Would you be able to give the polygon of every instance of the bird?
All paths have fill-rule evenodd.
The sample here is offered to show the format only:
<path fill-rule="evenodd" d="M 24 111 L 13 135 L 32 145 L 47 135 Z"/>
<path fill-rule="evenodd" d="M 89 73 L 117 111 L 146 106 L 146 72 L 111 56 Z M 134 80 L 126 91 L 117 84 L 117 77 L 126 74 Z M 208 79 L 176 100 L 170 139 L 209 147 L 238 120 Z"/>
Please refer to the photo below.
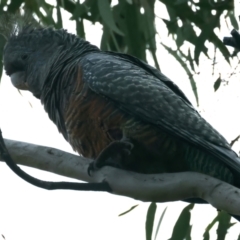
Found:
<path fill-rule="evenodd" d="M 21 90 L 27 90 L 40 100 L 49 116 L 65 139 L 79 155 L 95 160 L 89 166 L 89 173 L 106 165 L 144 174 L 182 172 L 189 171 L 204 173 L 240 188 L 240 159 L 223 136 L 216 130 L 201 116 L 178 86 L 160 71 L 141 60 L 133 56 L 127 54 L 108 51 L 102 51 L 96 46 L 81 38 L 62 29 L 57 29 L 28 23 L 12 30 L 9 34 L 3 52 L 3 62 L 6 73 L 11 79 L 12 85 Z M 189 199 L 190 202 L 204 202 L 200 199 Z"/>

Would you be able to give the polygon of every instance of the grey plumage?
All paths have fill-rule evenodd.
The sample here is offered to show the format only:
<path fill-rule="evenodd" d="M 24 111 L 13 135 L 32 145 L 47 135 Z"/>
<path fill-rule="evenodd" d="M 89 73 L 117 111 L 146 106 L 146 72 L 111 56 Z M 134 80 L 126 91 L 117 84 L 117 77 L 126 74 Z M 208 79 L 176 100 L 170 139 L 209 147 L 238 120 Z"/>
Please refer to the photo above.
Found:
<path fill-rule="evenodd" d="M 134 148 L 125 166 L 128 170 L 147 173 L 183 171 L 198 171 L 215 177 L 240 187 L 240 162 L 238 156 L 231 149 L 224 137 L 199 115 L 182 91 L 171 81 L 160 72 L 142 61 L 131 56 L 117 53 L 100 51 L 97 47 L 63 30 L 54 30 L 50 28 L 37 28 L 26 27 L 17 34 L 10 37 L 4 51 L 4 63 L 7 74 L 11 76 L 22 72 L 21 80 L 36 97 L 40 98 L 51 119 L 74 149 L 85 156 L 96 159 L 99 153 L 112 142 L 120 139 L 125 134 L 134 144 Z M 21 59 L 22 54 L 27 54 L 28 60 Z"/>

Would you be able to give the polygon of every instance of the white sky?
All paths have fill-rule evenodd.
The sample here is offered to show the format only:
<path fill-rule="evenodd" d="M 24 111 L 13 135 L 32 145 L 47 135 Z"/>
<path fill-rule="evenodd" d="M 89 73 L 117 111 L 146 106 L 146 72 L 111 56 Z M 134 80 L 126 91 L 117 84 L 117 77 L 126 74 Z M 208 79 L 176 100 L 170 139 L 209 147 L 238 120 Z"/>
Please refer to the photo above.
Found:
<path fill-rule="evenodd" d="M 145 239 L 145 217 L 149 203 L 142 203 L 129 198 L 121 197 L 105 193 L 66 191 L 48 191 L 37 188 L 25 182 L 15 175 L 4 163 L 0 163 L 0 190 L 1 194 L 0 209 L 0 234 L 4 235 L 7 240 L 47 240 L 54 239 L 63 240 L 68 239 L 75 240 L 79 239 L 90 240 L 96 239 L 115 240 Z M 0 88 L 0 110 L 1 114 L 0 125 L 5 138 L 45 145 L 72 152 L 71 148 L 57 131 L 56 127 L 51 123 L 38 100 L 33 97 L 30 93 L 22 92 L 22 96 L 12 86 L 8 77 L 3 76 Z M 240 82 L 237 76 L 227 79 L 232 70 L 219 54 L 215 77 L 211 75 L 211 63 L 202 56 L 201 62 L 200 74 L 196 77 L 200 102 L 200 111 L 205 118 L 230 141 L 240 134 L 240 115 L 238 107 Z M 182 68 L 159 44 L 157 55 L 163 73 L 176 82 L 195 105 L 195 100 L 187 77 Z M 195 205 L 192 216 L 192 236 L 194 240 L 202 239 L 202 235 L 209 222 L 214 218 L 217 213 L 213 207 L 206 205 Z M 165 240 L 170 238 L 173 226 L 183 207 L 188 204 L 180 202 L 159 204 L 157 213 L 158 217 L 166 206 L 169 206 L 160 229 L 158 239 Z M 101 35 L 101 24 L 92 25 L 85 20 L 86 38 L 92 43 L 99 46 Z M 67 180 L 66 178 L 26 167 L 21 167 L 32 175 L 45 180 Z M 218 76 L 218 72 L 221 72 L 223 78 L 230 81 L 227 87 L 221 86 L 216 94 L 213 90 L 213 84 Z M 167 31 L 161 20 L 157 20 L 157 27 L 162 39 L 157 38 L 158 42 L 162 41 L 166 44 L 168 40 Z M 64 27 L 71 32 L 75 32 L 75 23 L 67 20 L 71 15 L 64 14 L 65 23 Z M 227 239 L 236 239 L 240 231 L 238 222 L 229 232 Z M 137 208 L 125 216 L 117 217 L 121 212 L 125 211 L 135 204 L 140 204 Z M 163 18 L 164 11 L 157 0 L 156 13 Z M 229 35 L 229 29 L 223 28 L 219 35 L 221 37 Z M 215 239 L 216 225 L 211 234 L 211 239 Z M 239 143 L 235 145 L 235 150 L 239 151 L 240 147 Z"/>

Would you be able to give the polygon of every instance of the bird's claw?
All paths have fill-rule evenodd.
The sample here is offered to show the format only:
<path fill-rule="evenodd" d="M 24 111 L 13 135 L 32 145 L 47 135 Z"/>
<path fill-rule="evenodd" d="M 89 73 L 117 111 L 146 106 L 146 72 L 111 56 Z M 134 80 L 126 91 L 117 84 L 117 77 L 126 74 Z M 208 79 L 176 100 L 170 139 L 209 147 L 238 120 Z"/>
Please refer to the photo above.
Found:
<path fill-rule="evenodd" d="M 96 160 L 90 163 L 87 171 L 89 176 L 91 176 L 91 172 L 92 172 L 104 166 L 110 166 L 118 168 L 122 168 L 122 163 L 126 157 L 127 158 L 130 155 L 132 150 L 134 146 L 131 142 L 127 141 L 115 141 L 110 144 L 101 152 Z"/>
<path fill-rule="evenodd" d="M 98 169 L 95 163 L 95 161 L 92 161 L 89 165 L 87 171 L 88 175 L 91 176 L 91 172 L 96 171 Z"/>

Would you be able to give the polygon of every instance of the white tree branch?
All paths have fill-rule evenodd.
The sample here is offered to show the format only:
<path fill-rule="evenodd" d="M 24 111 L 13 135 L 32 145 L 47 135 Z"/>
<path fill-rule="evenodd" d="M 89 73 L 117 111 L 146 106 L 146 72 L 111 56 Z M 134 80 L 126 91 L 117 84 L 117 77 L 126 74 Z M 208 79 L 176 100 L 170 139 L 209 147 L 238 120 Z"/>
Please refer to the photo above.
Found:
<path fill-rule="evenodd" d="M 32 144 L 5 139 L 6 147 L 17 164 L 28 166 L 87 182 L 98 182 L 107 181 L 112 189 L 114 194 L 125 196 L 144 201 L 161 202 L 183 200 L 189 198 L 200 198 L 205 200 L 218 209 L 224 210 L 232 214 L 240 215 L 240 190 L 233 186 L 224 182 L 206 175 L 194 172 L 169 173 L 159 174 L 140 174 L 109 167 L 104 167 L 88 176 L 87 169 L 91 160 L 82 157 L 49 147 L 40 146 Z"/>

